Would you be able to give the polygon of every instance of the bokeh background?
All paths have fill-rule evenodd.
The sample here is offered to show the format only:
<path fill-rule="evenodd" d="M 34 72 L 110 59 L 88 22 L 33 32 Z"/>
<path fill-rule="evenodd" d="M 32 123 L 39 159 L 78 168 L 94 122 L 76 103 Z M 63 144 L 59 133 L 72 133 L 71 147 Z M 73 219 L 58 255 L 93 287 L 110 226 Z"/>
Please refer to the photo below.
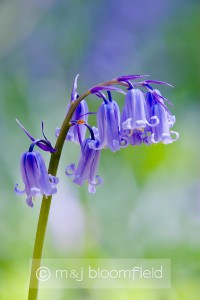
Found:
<path fill-rule="evenodd" d="M 37 138 L 41 136 L 41 120 L 45 122 L 45 132 L 50 141 L 55 142 L 54 130 L 61 125 L 75 75 L 80 72 L 79 85 L 79 94 L 99 82 L 124 74 L 150 74 L 152 79 L 162 80 L 173 84 L 175 88 L 161 87 L 162 93 L 175 104 L 172 110 L 177 119 L 174 129 L 180 133 L 180 139 L 175 143 L 168 145 L 129 147 L 114 154 L 107 150 L 103 151 L 98 173 L 105 179 L 103 185 L 98 187 L 96 195 L 89 195 L 86 186 L 80 188 L 74 185 L 64 174 L 65 165 L 78 160 L 79 150 L 77 145 L 66 143 L 59 169 L 60 185 L 52 204 L 44 251 L 44 258 L 88 258 L 170 258 L 172 263 L 172 289 L 124 290 L 42 290 L 39 299 L 57 300 L 70 299 L 103 299 L 172 300 L 199 299 L 200 291 L 200 168 L 199 151 L 200 47 L 199 31 L 200 25 L 200 1 L 175 0 L 171 1 L 162 0 L 144 1 L 134 0 L 103 0 L 99 1 L 61 0 L 1 0 L 0 5 L 0 135 L 1 139 L 0 178 L 0 299 L 26 300 L 29 277 L 29 263 L 32 253 L 41 199 L 37 197 L 33 210 L 25 204 L 25 198 L 14 195 L 13 188 L 16 182 L 23 188 L 19 167 L 20 154 L 29 147 L 30 142 L 15 122 L 16 117 Z M 91 110 L 97 109 L 100 100 L 88 97 Z M 121 96 L 115 95 L 121 106 L 124 102 Z M 47 164 L 50 157 L 44 154 Z"/>

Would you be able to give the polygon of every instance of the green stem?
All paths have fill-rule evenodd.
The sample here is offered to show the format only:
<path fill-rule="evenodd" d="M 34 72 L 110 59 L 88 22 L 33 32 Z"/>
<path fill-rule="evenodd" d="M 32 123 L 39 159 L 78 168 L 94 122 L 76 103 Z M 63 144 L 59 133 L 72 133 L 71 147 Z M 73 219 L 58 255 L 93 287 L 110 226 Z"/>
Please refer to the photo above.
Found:
<path fill-rule="evenodd" d="M 39 283 L 37 278 L 36 273 L 39 268 L 41 264 L 42 254 L 45 235 L 51 203 L 52 195 L 47 198 L 44 195 L 43 197 L 39 217 L 34 247 L 32 263 L 29 289 L 28 300 L 36 300 L 38 293 L 38 287 Z M 69 110 L 65 118 L 63 123 L 55 146 L 56 152 L 51 154 L 50 162 L 49 164 L 48 173 L 54 176 L 56 176 L 61 154 L 67 133 L 70 127 L 70 122 L 74 112 L 79 103 L 91 93 L 88 91 L 80 96 L 74 101 L 72 102 Z M 107 86 L 115 84 L 123 84 L 116 81 L 118 80 L 114 79 L 113 80 L 101 83 L 97 86 Z"/>

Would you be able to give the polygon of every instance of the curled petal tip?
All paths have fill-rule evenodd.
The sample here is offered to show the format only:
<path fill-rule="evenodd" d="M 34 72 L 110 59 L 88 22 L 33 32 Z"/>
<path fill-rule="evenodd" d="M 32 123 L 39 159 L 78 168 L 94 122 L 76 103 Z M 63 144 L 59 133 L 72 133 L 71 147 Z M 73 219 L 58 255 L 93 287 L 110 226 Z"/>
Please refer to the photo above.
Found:
<path fill-rule="evenodd" d="M 18 184 L 16 184 L 14 188 L 14 192 L 17 194 L 21 195 L 25 193 L 25 189 L 23 190 L 19 190 L 18 188 Z"/>
<path fill-rule="evenodd" d="M 55 185 L 57 185 L 59 182 L 59 178 L 50 174 L 49 175 L 49 179 L 51 182 L 52 183 Z"/>

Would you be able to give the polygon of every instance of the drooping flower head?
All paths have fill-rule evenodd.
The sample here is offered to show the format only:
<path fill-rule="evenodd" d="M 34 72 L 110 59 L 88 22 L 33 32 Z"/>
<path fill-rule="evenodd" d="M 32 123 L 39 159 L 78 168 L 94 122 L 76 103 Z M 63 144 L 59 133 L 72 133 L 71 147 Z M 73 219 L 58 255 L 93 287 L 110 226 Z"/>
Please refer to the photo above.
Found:
<path fill-rule="evenodd" d="M 88 190 L 91 194 L 96 192 L 95 186 L 96 186 L 102 183 L 102 179 L 98 174 L 97 176 L 97 171 L 100 158 L 101 151 L 99 150 L 94 150 L 99 147 L 99 142 L 95 137 L 91 127 L 89 125 L 85 124 L 89 129 L 91 134 L 91 138 L 88 138 L 84 140 L 81 144 L 81 153 L 77 168 L 76 168 L 75 164 L 70 164 L 66 169 L 66 175 L 74 177 L 74 178 L 73 182 L 81 186 L 83 185 L 85 181 L 88 182 Z"/>
<path fill-rule="evenodd" d="M 71 126 L 67 134 L 66 139 L 68 141 L 72 141 L 76 143 L 79 143 L 80 137 L 82 141 L 83 140 L 85 139 L 86 127 L 84 126 L 79 126 L 79 124 L 77 123 L 73 125 L 75 126 Z M 87 123 L 88 115 L 88 106 L 85 100 L 82 100 L 78 105 L 73 115 L 72 120 L 78 120 L 82 119 L 83 121 Z M 78 98 L 77 87 L 77 80 L 79 76 L 79 73 L 75 78 L 71 94 L 71 100 L 67 107 L 67 114 L 69 110 L 72 102 Z M 55 133 L 56 135 L 56 137 L 58 137 L 60 130 L 60 128 L 57 128 Z"/>
<path fill-rule="evenodd" d="M 34 140 L 30 146 L 29 150 L 23 153 L 21 157 L 20 166 L 21 173 L 23 182 L 26 188 L 22 191 L 18 189 L 18 183 L 15 187 L 15 192 L 18 194 L 25 194 L 25 192 L 27 196 L 26 203 L 31 207 L 33 207 L 33 198 L 38 195 L 42 195 L 49 196 L 56 193 L 57 191 L 56 185 L 59 181 L 57 177 L 48 174 L 46 166 L 44 160 L 42 156 L 39 152 L 33 150 L 36 145 L 44 151 L 55 152 L 55 149 L 52 147 L 50 142 L 46 139 L 35 140 L 25 129 L 18 121 L 21 127 L 30 138 Z"/>
<path fill-rule="evenodd" d="M 121 80 L 128 84 L 128 91 L 125 98 L 124 108 L 123 108 L 121 120 L 121 135 L 126 139 L 129 144 L 134 145 L 140 145 L 143 143 L 149 145 L 153 143 L 163 142 L 164 143 L 170 143 L 178 139 L 179 135 L 175 132 L 169 130 L 175 122 L 175 117 L 171 115 L 170 111 L 164 102 L 167 102 L 171 105 L 173 105 L 168 99 L 164 98 L 158 90 L 153 89 L 150 85 L 150 83 L 157 84 L 162 84 L 168 86 L 172 86 L 165 82 L 154 80 L 146 80 L 142 82 L 138 83 L 134 83 L 135 86 L 143 87 L 147 88 L 148 92 L 146 94 L 137 88 L 134 88 L 132 84 L 128 79 L 132 79 L 131 76 L 122 76 Z M 174 138 L 171 137 L 171 134 L 174 134 Z"/>
<path fill-rule="evenodd" d="M 150 145 L 154 143 L 162 143 L 167 144 L 171 143 L 179 138 L 179 134 L 171 129 L 176 121 L 174 116 L 170 113 L 166 103 L 173 105 L 157 90 L 152 88 L 150 84 L 162 84 L 168 86 L 172 86 L 165 82 L 154 80 L 144 80 L 141 82 L 130 82 L 149 76 L 147 75 L 129 75 L 116 78 L 93 87 L 78 99 L 77 88 L 77 81 L 79 74 L 75 78 L 71 94 L 71 100 L 67 107 L 67 113 L 82 99 L 90 94 L 100 97 L 103 102 L 99 107 L 97 113 L 97 128 L 91 127 L 88 123 L 88 116 L 94 112 L 89 112 L 86 101 L 82 100 L 78 105 L 75 110 L 71 120 L 68 119 L 71 114 L 67 115 L 64 124 L 71 125 L 66 136 L 66 140 L 75 142 L 79 144 L 81 149 L 81 153 L 77 168 L 74 164 L 70 164 L 66 169 L 66 175 L 74 177 L 73 182 L 79 185 L 82 185 L 88 181 L 88 192 L 95 193 L 95 186 L 101 183 L 102 179 L 97 174 L 98 166 L 102 149 L 107 148 L 114 152 L 118 150 L 122 147 L 130 145 L 134 146 L 144 144 Z M 56 186 L 58 179 L 48 174 L 44 161 L 40 153 L 33 150 L 36 145 L 44 151 L 54 152 L 55 150 L 45 136 L 42 128 L 44 139 L 36 140 L 26 131 L 24 127 L 20 124 L 21 127 L 32 141 L 29 151 L 22 154 L 21 161 L 21 168 L 22 178 L 25 185 L 24 191 L 19 191 L 16 184 L 15 189 L 17 193 L 26 193 L 28 206 L 33 206 L 32 198 L 36 195 L 51 195 L 56 193 Z M 125 99 L 123 108 L 121 114 L 118 104 L 113 99 L 111 95 L 111 90 L 125 94 Z M 90 130 L 91 137 L 85 139 L 86 127 Z M 120 85 L 128 89 L 126 92 L 114 85 Z M 56 129 L 56 136 L 59 136 L 60 129 Z M 108 97 L 104 95 L 103 91 L 107 91 Z"/>

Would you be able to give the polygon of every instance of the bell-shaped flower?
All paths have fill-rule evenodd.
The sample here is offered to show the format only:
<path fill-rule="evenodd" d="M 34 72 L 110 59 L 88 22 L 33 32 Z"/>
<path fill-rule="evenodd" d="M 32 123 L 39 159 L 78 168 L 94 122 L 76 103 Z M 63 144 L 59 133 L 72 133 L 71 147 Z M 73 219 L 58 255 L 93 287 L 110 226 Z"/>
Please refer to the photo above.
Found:
<path fill-rule="evenodd" d="M 74 177 L 74 178 L 73 182 L 77 184 L 78 185 L 82 186 L 86 180 L 88 183 L 88 190 L 91 194 L 96 192 L 95 186 L 101 184 L 102 182 L 102 178 L 97 175 L 97 171 L 100 158 L 101 151 L 93 149 L 94 148 L 98 147 L 99 141 L 92 138 L 87 138 L 89 139 L 85 139 L 81 146 L 81 155 L 76 169 L 75 164 L 70 164 L 66 169 L 66 175 Z"/>
<path fill-rule="evenodd" d="M 22 179 L 26 188 L 22 191 L 18 190 L 18 183 L 15 187 L 15 193 L 22 194 L 26 193 L 27 195 L 26 203 L 31 207 L 33 207 L 33 198 L 38 195 L 42 195 L 49 196 L 57 192 L 56 184 L 58 183 L 59 179 L 56 177 L 48 174 L 45 164 L 44 160 L 40 153 L 36 151 L 28 151 L 23 153 L 21 159 L 20 166 Z"/>
<path fill-rule="evenodd" d="M 159 125 L 153 128 L 152 129 L 152 133 L 150 137 L 150 141 L 153 143 L 156 143 L 161 142 L 165 144 L 167 144 L 171 143 L 175 141 L 179 138 L 179 134 L 177 132 L 173 131 L 170 130 L 170 129 L 173 125 L 175 122 L 175 116 L 170 115 L 168 111 L 159 103 L 152 105 L 152 114 L 157 116 L 159 120 Z"/>
<path fill-rule="evenodd" d="M 126 95 L 124 107 L 122 113 L 122 117 L 121 122 L 123 131 L 124 130 L 144 130 L 147 126 L 152 127 L 154 127 L 158 125 L 159 121 L 157 117 L 158 116 L 152 116 L 148 121 L 148 116 L 146 102 L 143 92 L 142 93 L 139 89 L 135 89 L 133 88 L 128 91 Z M 150 121 L 154 121 L 151 124 Z"/>
<path fill-rule="evenodd" d="M 154 116 L 155 116 L 159 119 L 159 123 L 158 126 L 150 128 L 150 136 L 148 137 L 148 141 L 151 145 L 151 143 L 156 143 L 161 142 L 165 144 L 167 144 L 171 143 L 179 138 L 179 134 L 177 132 L 171 131 L 170 130 L 170 129 L 174 124 L 176 120 L 175 116 L 172 115 L 169 111 L 164 102 L 165 101 L 172 105 L 172 103 L 161 95 L 160 91 L 156 89 L 153 89 L 146 93 L 147 112 L 149 116 L 149 117 Z M 171 136 L 173 135 L 174 137 Z"/>
<path fill-rule="evenodd" d="M 82 142 L 85 138 L 86 128 L 85 126 L 81 126 L 77 123 L 70 127 L 70 128 L 67 134 L 66 139 L 68 141 L 72 141 L 78 144 L 81 138 Z M 72 117 L 72 120 L 82 120 L 85 122 L 87 122 L 88 116 L 88 106 L 85 100 L 82 100 L 78 105 L 76 108 L 74 113 Z M 76 100 L 78 96 L 77 91 L 77 80 L 79 75 L 76 75 L 71 94 L 71 102 L 68 104 L 67 109 L 67 114 L 69 110 L 72 102 Z M 60 132 L 60 128 L 56 128 L 55 134 L 57 138 Z"/>
<path fill-rule="evenodd" d="M 104 103 L 102 103 L 98 110 L 97 115 L 97 124 L 99 135 L 99 142 L 100 140 L 99 148 L 103 148 L 107 147 L 113 152 L 120 149 L 121 145 L 120 128 L 120 110 L 118 104 L 114 101 L 112 100 L 111 95 L 108 91 L 109 96 L 110 94 L 110 99 L 108 100 L 105 99 Z"/>
<path fill-rule="evenodd" d="M 42 121 L 42 132 L 44 139 L 40 139 L 36 140 L 32 136 L 22 125 L 18 120 L 16 120 L 19 125 L 33 143 L 30 146 L 28 151 L 22 154 L 20 163 L 20 167 L 23 183 L 24 181 L 25 189 L 20 191 L 18 188 L 18 184 L 15 185 L 15 192 L 18 194 L 27 194 L 27 198 L 26 201 L 29 206 L 33 208 L 33 198 L 37 195 L 42 195 L 49 196 L 56 193 L 57 189 L 55 185 L 59 182 L 58 178 L 49 174 L 48 174 L 43 157 L 41 155 L 39 152 L 33 150 L 36 145 L 44 151 L 52 153 L 56 152 L 56 149 L 52 147 L 51 143 L 46 137 L 44 133 L 44 125 Z"/>

